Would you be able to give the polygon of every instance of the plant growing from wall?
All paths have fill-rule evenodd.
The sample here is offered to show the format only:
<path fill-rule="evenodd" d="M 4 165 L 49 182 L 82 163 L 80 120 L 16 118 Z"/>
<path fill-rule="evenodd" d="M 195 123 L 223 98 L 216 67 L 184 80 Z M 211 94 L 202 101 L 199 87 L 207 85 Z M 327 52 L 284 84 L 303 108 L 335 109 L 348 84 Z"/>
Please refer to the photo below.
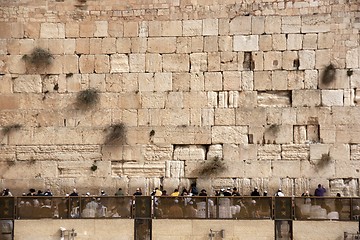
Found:
<path fill-rule="evenodd" d="M 209 176 L 218 174 L 226 170 L 226 166 L 224 160 L 222 159 L 218 156 L 217 156 L 210 160 L 207 160 L 199 169 L 198 174 L 199 172 L 199 176 Z"/>
<path fill-rule="evenodd" d="M 329 153 L 323 153 L 321 157 L 317 164 L 318 169 L 319 168 L 323 168 L 324 167 L 330 163 L 332 159 Z"/>
<path fill-rule="evenodd" d="M 3 135 L 7 135 L 14 131 L 19 130 L 22 126 L 19 124 L 10 124 L 12 125 L 7 125 L 2 128 L 2 133 Z"/>
<path fill-rule="evenodd" d="M 37 68 L 40 68 L 49 66 L 52 62 L 53 58 L 54 58 L 52 54 L 47 50 L 37 47 L 29 55 L 25 54 L 23 57 L 24 60 Z"/>
<path fill-rule="evenodd" d="M 126 127 L 124 123 L 118 123 L 111 125 L 105 130 L 107 133 L 105 140 L 105 145 L 121 145 L 126 143 L 126 131 L 127 133 Z"/>
<path fill-rule="evenodd" d="M 90 108 L 96 105 L 99 101 L 99 94 L 98 90 L 92 88 L 88 88 L 90 89 L 83 90 L 78 93 L 76 100 L 77 105 L 81 108 Z"/>
<path fill-rule="evenodd" d="M 333 64 L 329 64 L 324 70 L 322 74 L 321 81 L 323 84 L 327 85 L 334 81 L 336 76 L 336 70 L 334 65 Z"/>

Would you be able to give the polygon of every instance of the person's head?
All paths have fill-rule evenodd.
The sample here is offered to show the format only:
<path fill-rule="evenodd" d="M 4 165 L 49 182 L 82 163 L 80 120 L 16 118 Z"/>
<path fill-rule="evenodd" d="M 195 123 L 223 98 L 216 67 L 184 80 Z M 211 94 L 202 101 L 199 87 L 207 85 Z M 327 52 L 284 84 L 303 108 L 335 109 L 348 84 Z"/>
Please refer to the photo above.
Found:
<path fill-rule="evenodd" d="M 237 188 L 235 187 L 234 186 L 233 191 L 237 191 Z"/>
<path fill-rule="evenodd" d="M 339 193 L 336 194 L 337 197 L 341 197 L 341 194 Z"/>
<path fill-rule="evenodd" d="M 318 184 L 318 188 L 321 188 L 323 186 L 320 184 Z"/>
<path fill-rule="evenodd" d="M 117 189 L 120 191 L 122 191 L 122 188 Z"/>
<path fill-rule="evenodd" d="M 258 187 L 254 187 L 254 191 L 258 191 Z"/>
<path fill-rule="evenodd" d="M 282 190 L 280 189 L 278 189 L 278 192 L 282 192 Z"/>

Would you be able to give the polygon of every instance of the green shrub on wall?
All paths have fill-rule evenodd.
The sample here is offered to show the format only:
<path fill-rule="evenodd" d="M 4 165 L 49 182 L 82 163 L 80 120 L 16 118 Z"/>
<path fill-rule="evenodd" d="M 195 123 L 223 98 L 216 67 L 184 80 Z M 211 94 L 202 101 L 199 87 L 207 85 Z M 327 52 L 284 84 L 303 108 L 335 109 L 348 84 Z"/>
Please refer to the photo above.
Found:
<path fill-rule="evenodd" d="M 126 127 L 124 123 L 118 123 L 116 124 L 111 125 L 105 130 L 107 133 L 107 135 L 105 139 L 105 145 L 121 145 L 126 143 L 126 131 L 127 133 Z"/>
<path fill-rule="evenodd" d="M 99 98 L 100 99 L 98 90 L 91 88 L 84 90 L 79 92 L 77 96 L 76 101 L 77 105 L 81 108 L 89 108 L 94 106 L 99 102 Z"/>
<path fill-rule="evenodd" d="M 53 58 L 54 58 L 52 54 L 47 50 L 37 47 L 29 55 L 25 54 L 23 57 L 24 60 L 37 68 L 40 68 L 49 66 L 52 62 Z"/>

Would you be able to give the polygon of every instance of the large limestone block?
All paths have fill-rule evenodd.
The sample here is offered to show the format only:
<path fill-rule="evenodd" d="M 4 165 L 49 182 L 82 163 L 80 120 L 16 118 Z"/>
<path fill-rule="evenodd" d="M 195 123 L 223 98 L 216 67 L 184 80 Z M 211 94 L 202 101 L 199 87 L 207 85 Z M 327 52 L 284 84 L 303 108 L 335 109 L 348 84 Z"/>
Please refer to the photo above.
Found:
<path fill-rule="evenodd" d="M 276 51 L 273 51 L 269 52 L 265 52 L 264 55 L 264 70 L 271 70 L 282 69 L 282 52 Z"/>
<path fill-rule="evenodd" d="M 302 176 L 301 174 L 301 170 L 300 165 L 301 167 L 301 162 L 299 161 L 287 161 L 281 160 L 279 161 L 274 161 L 271 163 L 272 169 L 272 177 L 283 177 L 290 176 L 293 178 L 298 178 Z"/>
<path fill-rule="evenodd" d="M 166 72 L 188 72 L 190 68 L 190 66 L 189 55 L 185 54 L 164 54 L 163 57 L 163 71 Z"/>
<path fill-rule="evenodd" d="M 194 36 L 196 37 L 191 37 L 191 42 L 190 40 L 191 44 L 190 51 L 193 52 L 203 52 L 204 42 L 204 37 L 202 36 Z"/>
<path fill-rule="evenodd" d="M 285 33 L 300 33 L 301 23 L 301 17 L 299 16 L 286 16 L 282 17 L 282 32 Z"/>
<path fill-rule="evenodd" d="M 328 178 L 332 178 L 336 176 L 335 173 L 336 166 L 335 161 L 332 160 L 325 164 L 321 163 L 321 160 L 317 159 L 313 159 L 315 160 L 305 161 L 301 161 L 301 167 L 300 165 L 301 171 L 301 175 L 305 178 L 309 178 L 313 179 L 318 178 L 322 178 L 326 179 Z"/>
<path fill-rule="evenodd" d="M 176 178 L 178 179 L 184 177 L 185 169 L 185 161 L 166 161 L 165 176 L 166 178 L 164 179 L 172 178 Z"/>
<path fill-rule="evenodd" d="M 348 50 L 346 54 L 346 67 L 349 68 L 358 68 L 359 66 L 359 48 L 355 48 Z"/>
<path fill-rule="evenodd" d="M 221 62 L 220 63 L 220 67 L 222 71 L 226 71 L 237 70 L 239 69 L 238 54 L 234 52 L 221 52 L 220 57 Z"/>
<path fill-rule="evenodd" d="M 304 34 L 303 39 L 303 49 L 317 49 L 318 35 L 319 34 L 313 33 L 306 33 L 308 34 Z"/>
<path fill-rule="evenodd" d="M 262 51 L 271 51 L 273 48 L 273 37 L 270 35 L 260 35 L 259 38 L 259 49 Z M 280 49 L 275 49 L 278 50 Z"/>
<path fill-rule="evenodd" d="M 203 25 L 203 24 L 202 20 L 184 20 L 183 23 L 183 36 L 198 36 L 202 35 L 203 31 L 202 29 Z"/>
<path fill-rule="evenodd" d="M 76 55 L 64 55 L 63 60 L 64 61 L 63 68 L 63 73 L 70 73 L 74 74 L 79 72 L 79 57 Z"/>
<path fill-rule="evenodd" d="M 316 61 L 315 68 L 318 69 L 322 69 L 329 65 L 331 62 L 331 51 L 328 49 L 324 49 L 320 50 L 316 50 Z"/>
<path fill-rule="evenodd" d="M 260 145 L 259 144 L 257 153 L 258 155 L 258 160 L 261 161 L 271 161 L 280 160 L 281 158 L 281 147 L 280 145 L 270 144 L 266 144 L 264 145 Z"/>
<path fill-rule="evenodd" d="M 229 143 L 240 144 L 244 144 L 248 142 L 248 136 L 247 138 L 248 131 L 248 127 L 246 126 L 214 126 L 212 129 L 212 142 L 215 143 Z"/>
<path fill-rule="evenodd" d="M 166 99 L 165 106 L 167 108 L 182 108 L 184 107 L 183 102 L 183 93 L 181 92 L 169 92 Z"/>
<path fill-rule="evenodd" d="M 303 35 L 301 34 L 288 34 L 287 41 L 287 50 L 301 50 L 303 45 Z"/>
<path fill-rule="evenodd" d="M 276 33 L 281 33 L 281 22 L 282 20 L 280 16 L 267 16 L 265 19 L 265 33 L 269 34 Z"/>
<path fill-rule="evenodd" d="M 292 106 L 296 107 L 298 106 L 302 106 L 306 107 L 311 106 L 320 106 L 321 102 L 321 93 L 323 93 L 319 90 L 293 90 L 292 93 Z"/>
<path fill-rule="evenodd" d="M 253 76 L 254 80 L 254 90 L 259 90 L 257 91 L 266 90 L 271 90 L 272 88 L 272 73 L 269 71 L 255 71 Z"/>
<path fill-rule="evenodd" d="M 40 75 L 19 75 L 19 77 L 15 78 L 13 87 L 14 89 L 13 91 L 18 93 L 22 92 L 31 93 L 41 93 L 42 91 L 42 80 Z"/>
<path fill-rule="evenodd" d="M 243 176 L 245 176 L 251 178 L 255 178 L 261 176 L 264 178 L 271 177 L 272 175 L 271 165 L 271 161 L 249 161 L 249 160 L 242 163 L 244 164 L 243 171 L 244 171 Z M 242 174 L 241 171 L 240 174 Z"/>
<path fill-rule="evenodd" d="M 324 124 L 333 124 L 333 115 L 331 114 L 331 110 L 330 108 L 320 107 L 306 107 L 302 108 L 298 108 L 296 109 L 296 113 L 297 125 L 319 124 L 321 125 Z"/>
<path fill-rule="evenodd" d="M 304 85 L 305 89 L 316 89 L 318 84 L 318 71 L 316 70 L 305 70 L 304 77 Z"/>
<path fill-rule="evenodd" d="M 233 50 L 236 51 L 258 51 L 259 49 L 259 39 L 258 35 L 234 35 L 233 40 Z"/>
<path fill-rule="evenodd" d="M 299 52 L 299 60 L 300 62 L 299 69 L 303 70 L 306 69 L 314 69 L 315 65 L 315 51 L 307 50 L 302 50 L 300 51 Z"/>
<path fill-rule="evenodd" d="M 288 91 L 266 91 L 262 92 L 259 92 L 257 96 L 258 104 L 258 106 L 263 107 L 270 107 L 268 106 L 277 107 L 289 107 L 291 104 L 291 99 L 290 92 Z"/>
<path fill-rule="evenodd" d="M 264 125 L 266 122 L 266 113 L 264 110 L 264 108 L 240 108 L 236 109 L 236 125 Z"/>
<path fill-rule="evenodd" d="M 65 37 L 68 38 L 75 38 L 79 37 L 79 23 L 75 22 L 67 22 L 65 25 Z"/>
<path fill-rule="evenodd" d="M 165 175 L 165 164 L 163 163 L 143 163 L 129 162 L 123 164 L 122 169 L 124 175 L 140 177 L 142 176 L 145 177 L 161 177 Z"/>
<path fill-rule="evenodd" d="M 310 150 L 309 145 L 301 144 L 284 144 L 280 147 L 282 147 L 282 160 L 291 161 L 301 161 L 308 160 L 309 158 L 309 152 Z"/>
<path fill-rule="evenodd" d="M 210 145 L 206 156 L 206 159 L 211 160 L 219 158 L 217 159 L 223 159 L 223 146 L 220 144 L 212 144 L 214 145 Z"/>
<path fill-rule="evenodd" d="M 145 72 L 158 72 L 162 71 L 162 56 L 159 54 L 153 53 L 155 54 L 145 54 Z"/>
<path fill-rule="evenodd" d="M 116 43 L 116 49 L 118 53 L 130 53 L 131 51 L 131 42 L 132 44 L 131 38 L 117 38 Z"/>
<path fill-rule="evenodd" d="M 132 72 L 145 72 L 145 54 L 130 54 L 129 57 L 129 71 Z"/>
<path fill-rule="evenodd" d="M 287 38 L 285 34 L 273 34 L 272 37 L 272 49 L 275 50 L 279 51 L 283 51 L 287 49 Z"/>
<path fill-rule="evenodd" d="M 15 96 L 12 94 L 1 94 L 0 99 L 0 108 L 2 111 L 8 109 L 14 109 L 12 110 L 18 109 L 20 105 L 20 101 L 19 96 Z"/>
<path fill-rule="evenodd" d="M 108 35 L 108 21 L 95 21 L 95 28 L 94 37 L 107 37 Z"/>
<path fill-rule="evenodd" d="M 140 38 L 134 38 L 132 39 L 131 52 L 134 53 L 141 53 L 145 54 L 147 51 L 148 46 L 147 45 L 147 38 L 143 37 L 138 37 Z"/>
<path fill-rule="evenodd" d="M 252 16 L 251 23 L 251 33 L 254 34 L 260 34 L 260 35 L 264 33 L 265 31 L 265 16 Z"/>
<path fill-rule="evenodd" d="M 176 38 L 174 37 L 150 37 L 152 38 L 148 38 L 148 47 L 147 51 L 150 53 L 174 53 L 176 50 Z"/>
<path fill-rule="evenodd" d="M 205 90 L 212 91 L 218 91 L 222 90 L 222 86 L 223 86 L 222 82 L 223 80 L 221 72 L 205 72 L 205 82 L 204 80 L 205 86 Z"/>
<path fill-rule="evenodd" d="M 218 109 L 215 109 L 215 125 L 223 125 L 228 126 L 235 125 L 235 109 L 220 108 L 216 108 Z"/>
<path fill-rule="evenodd" d="M 204 37 L 204 51 L 205 53 L 212 52 L 216 52 L 218 51 L 219 41 L 219 37 L 217 36 L 208 36 Z M 231 51 L 231 46 L 230 49 Z"/>
<path fill-rule="evenodd" d="M 151 35 L 155 36 L 174 37 L 178 37 L 182 36 L 182 22 L 180 21 L 162 21 L 160 27 L 156 22 L 155 25 L 150 29 L 149 27 L 149 33 L 151 29 L 152 31 Z M 160 29 L 160 34 L 161 35 L 155 34 L 159 32 Z M 150 27 L 151 22 L 150 20 L 149 25 Z"/>
<path fill-rule="evenodd" d="M 18 55 L 11 55 L 6 59 L 6 63 L 2 61 L 2 59 L 1 57 L 0 64 L 0 69 L 1 73 L 5 73 L 20 74 L 25 74 L 27 70 L 25 62 L 22 58 L 24 56 Z"/>
<path fill-rule="evenodd" d="M 112 73 L 129 72 L 129 59 L 127 55 L 123 54 L 112 54 L 110 58 L 110 63 L 111 67 L 110 72 Z"/>
<path fill-rule="evenodd" d="M 124 37 L 137 37 L 139 34 L 139 24 L 138 22 L 134 22 L 128 21 L 130 22 L 124 22 Z"/>
<path fill-rule="evenodd" d="M 161 109 L 165 107 L 166 94 L 161 92 L 155 92 L 157 93 L 149 92 L 143 92 L 141 95 L 141 104 L 142 108 L 159 108 Z"/>
<path fill-rule="evenodd" d="M 101 42 L 101 53 L 111 54 L 116 53 L 116 43 L 117 39 L 115 38 L 103 38 Z"/>
<path fill-rule="evenodd" d="M 77 38 L 76 41 L 75 52 L 78 54 L 89 54 L 90 52 L 90 42 L 89 38 Z"/>
<path fill-rule="evenodd" d="M 154 78 L 154 84 L 155 82 L 154 89 L 156 91 L 163 92 L 172 91 L 172 74 L 170 73 L 155 73 Z"/>
<path fill-rule="evenodd" d="M 207 61 L 207 54 L 203 53 L 194 53 L 190 54 L 190 61 L 191 67 L 190 71 L 193 72 L 203 72 L 207 71 L 208 62 Z"/>
<path fill-rule="evenodd" d="M 81 55 L 79 59 L 79 67 L 80 73 L 93 73 L 95 69 L 95 55 Z"/>
<path fill-rule="evenodd" d="M 252 26 L 252 17 L 250 16 L 238 16 L 230 20 L 230 35 L 247 34 L 245 35 L 251 34 Z M 260 25 L 259 20 L 257 23 Z"/>
<path fill-rule="evenodd" d="M 217 36 L 219 32 L 218 19 L 204 19 L 203 22 L 203 35 L 206 36 L 214 35 Z"/>
<path fill-rule="evenodd" d="M 327 32 L 325 33 L 318 33 L 318 48 L 321 49 L 329 49 L 333 48 L 335 41 L 335 33 L 333 32 Z"/>
<path fill-rule="evenodd" d="M 161 110 L 161 117 L 160 115 L 161 120 L 161 124 L 165 126 L 179 126 L 188 125 L 190 120 L 190 113 L 188 109 L 165 109 Z"/>
<path fill-rule="evenodd" d="M 40 38 L 65 38 L 65 25 L 62 23 L 43 23 L 41 24 L 40 33 Z"/>
<path fill-rule="evenodd" d="M 322 95 L 322 105 L 325 106 L 343 106 L 344 104 L 344 94 L 343 90 L 323 90 L 321 91 Z"/>
<path fill-rule="evenodd" d="M 173 155 L 174 160 L 186 160 L 184 161 L 191 160 L 205 160 L 206 154 L 206 147 L 202 145 L 190 145 L 186 146 L 178 145 L 180 146 L 176 146 L 174 150 L 174 157 Z"/>
<path fill-rule="evenodd" d="M 323 32 L 330 32 L 331 21 L 331 17 L 330 14 L 318 14 L 316 15 L 310 15 L 302 16 L 302 21 L 301 32 L 303 33 L 316 32 L 316 33 Z"/>

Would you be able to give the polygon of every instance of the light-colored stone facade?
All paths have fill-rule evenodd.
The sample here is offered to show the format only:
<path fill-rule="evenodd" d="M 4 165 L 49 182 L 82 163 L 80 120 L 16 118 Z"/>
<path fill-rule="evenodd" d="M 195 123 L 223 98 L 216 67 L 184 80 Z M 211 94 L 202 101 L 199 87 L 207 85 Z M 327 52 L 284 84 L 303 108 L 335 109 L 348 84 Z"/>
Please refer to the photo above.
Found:
<path fill-rule="evenodd" d="M 186 0 L 100 1 L 82 0 L 10 1 L 0 0 L 0 124 L 1 128 L 0 165 L 0 186 L 9 188 L 17 195 L 31 187 L 38 189 L 50 188 L 57 194 L 64 194 L 76 186 L 80 192 L 98 193 L 99 189 L 104 189 L 110 193 L 121 187 L 131 194 L 136 187 L 142 187 L 146 193 L 159 186 L 169 191 L 188 186 L 196 179 L 198 186 L 210 191 L 216 188 L 237 186 L 242 194 L 248 194 L 254 186 L 272 193 L 280 186 L 287 195 L 298 195 L 309 188 L 312 192 L 319 182 L 330 190 L 329 196 L 339 192 L 346 196 L 358 196 L 360 169 L 360 128 L 359 122 L 360 50 L 359 40 L 360 18 L 360 6 L 357 0 L 282 1 L 278 0 L 247 1 L 241 0 Z M 105 145 L 106 130 L 109 126 L 121 122 L 126 126 L 126 141 L 122 144 Z M 44 49 L 52 54 L 51 65 L 36 68 L 23 59 L 37 47 Z M 79 92 L 91 88 L 98 89 L 100 102 L 91 108 L 81 109 L 75 104 Z M 200 175 L 201 170 L 217 158 L 224 162 L 225 170 L 208 175 Z M 91 170 L 92 164 L 97 166 L 96 172 Z"/>

